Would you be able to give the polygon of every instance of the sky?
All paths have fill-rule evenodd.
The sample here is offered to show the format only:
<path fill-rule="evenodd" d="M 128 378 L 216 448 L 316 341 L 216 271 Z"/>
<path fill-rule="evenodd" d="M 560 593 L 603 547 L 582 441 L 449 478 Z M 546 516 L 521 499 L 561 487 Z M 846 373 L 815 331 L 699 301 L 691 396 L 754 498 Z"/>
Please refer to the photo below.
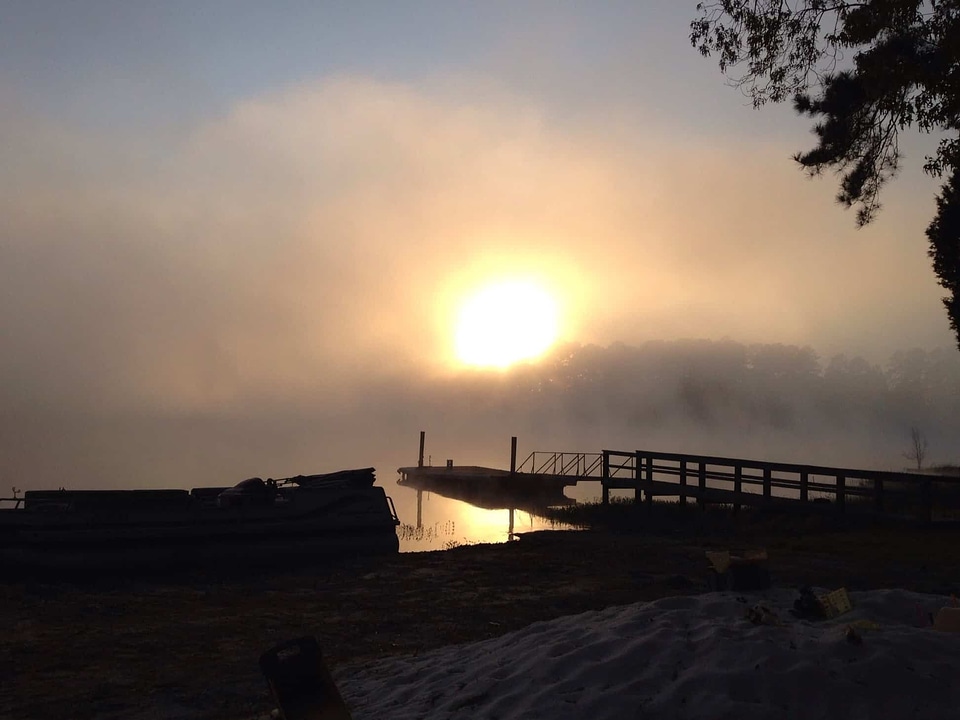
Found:
<path fill-rule="evenodd" d="M 809 180 L 789 158 L 812 143 L 808 125 L 783 106 L 758 111 L 688 44 L 693 2 L 256 2 L 251 0 L 35 2 L 4 0 L 0 4 L 0 415 L 2 475 L 60 478 L 81 464 L 106 482 L 120 483 L 139 462 L 199 477 L 216 465 L 293 456 L 271 440 L 308 412 L 320 450 L 295 454 L 308 462 L 365 464 L 359 452 L 340 452 L 371 417 L 393 417 L 389 432 L 415 438 L 426 418 L 377 404 L 384 392 L 460 372 L 453 355 L 457 308 L 489 283 L 519 277 L 548 290 L 558 304 L 560 341 L 602 345 L 688 338 L 811 345 L 824 358 L 842 352 L 882 363 L 895 349 L 953 346 L 922 234 L 934 211 L 935 182 L 920 172 L 927 139 L 906 138 L 904 173 L 886 189 L 884 209 L 873 225 L 858 231 L 853 214 L 835 204 L 835 179 Z M 197 426 L 218 427 L 220 451 L 198 465 L 181 460 L 206 452 Z M 217 426 L 217 418 L 276 419 L 235 436 Z M 158 446 L 156 424 L 173 429 Z M 121 444 L 126 463 L 109 459 Z"/>

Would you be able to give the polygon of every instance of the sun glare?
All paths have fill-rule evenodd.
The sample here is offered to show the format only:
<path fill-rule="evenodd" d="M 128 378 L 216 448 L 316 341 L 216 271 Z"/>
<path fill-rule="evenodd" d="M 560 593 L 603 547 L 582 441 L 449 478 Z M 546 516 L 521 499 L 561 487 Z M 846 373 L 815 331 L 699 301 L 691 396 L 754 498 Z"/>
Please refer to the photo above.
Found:
<path fill-rule="evenodd" d="M 545 353 L 558 338 L 558 315 L 557 304 L 551 294 L 541 286 L 529 281 L 506 281 L 483 287 L 464 304 L 457 320 L 455 334 L 455 351 L 460 362 L 472 366 L 504 369 L 517 362 L 535 359 Z"/>

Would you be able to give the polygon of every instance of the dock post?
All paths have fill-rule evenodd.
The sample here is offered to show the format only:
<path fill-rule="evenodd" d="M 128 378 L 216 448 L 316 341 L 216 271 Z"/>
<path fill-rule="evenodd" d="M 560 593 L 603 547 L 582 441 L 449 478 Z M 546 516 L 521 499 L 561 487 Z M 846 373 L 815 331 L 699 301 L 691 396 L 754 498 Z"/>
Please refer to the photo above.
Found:
<path fill-rule="evenodd" d="M 742 497 L 742 485 L 743 467 L 741 463 L 737 463 L 734 467 L 734 513 L 737 514 L 741 511 Z"/>
<path fill-rule="evenodd" d="M 681 506 L 685 506 L 687 501 L 687 462 L 685 458 L 680 460 L 679 473 L 679 503 Z"/>
<path fill-rule="evenodd" d="M 418 467 L 423 467 L 424 450 L 425 442 L 425 431 L 420 431 L 419 453 L 418 460 Z"/>
<path fill-rule="evenodd" d="M 884 513 L 883 477 L 879 476 L 874 479 L 874 500 L 875 508 L 878 513 Z"/>
<path fill-rule="evenodd" d="M 609 494 L 610 460 L 609 451 L 605 450 L 602 453 L 602 468 L 601 472 L 602 494 L 602 503 L 604 506 L 609 505 Z"/>
<path fill-rule="evenodd" d="M 765 507 L 772 502 L 772 473 L 770 467 L 765 467 L 763 470 L 763 483 L 762 487 L 763 497 L 763 503 Z"/>
<path fill-rule="evenodd" d="M 653 498 L 653 459 L 651 455 L 646 456 L 646 466 L 645 471 L 646 481 L 645 502 L 648 509 L 652 508 Z"/>
<path fill-rule="evenodd" d="M 836 476 L 836 499 L 838 511 L 841 515 L 845 513 L 846 497 L 846 478 L 842 473 Z"/>
<path fill-rule="evenodd" d="M 640 451 L 635 451 L 634 460 L 634 505 L 639 505 L 641 501 L 641 490 L 643 481 L 642 480 L 641 470 L 643 462 Z"/>
<path fill-rule="evenodd" d="M 706 466 L 703 460 L 699 459 L 698 476 L 698 496 L 697 501 L 701 510 L 706 510 Z"/>
<path fill-rule="evenodd" d="M 517 443 L 517 437 L 513 436 L 511 439 L 511 446 L 510 469 L 510 474 L 512 475 L 516 474 Z"/>

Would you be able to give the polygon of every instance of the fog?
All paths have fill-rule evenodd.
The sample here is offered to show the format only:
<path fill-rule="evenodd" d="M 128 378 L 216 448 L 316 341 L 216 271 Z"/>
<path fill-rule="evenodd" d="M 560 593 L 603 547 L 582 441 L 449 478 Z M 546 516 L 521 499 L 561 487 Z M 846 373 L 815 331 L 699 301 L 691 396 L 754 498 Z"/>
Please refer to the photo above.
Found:
<path fill-rule="evenodd" d="M 673 341 L 608 347 L 567 345 L 542 362 L 505 372 L 406 382 L 372 382 L 350 402 L 326 407 L 312 401 L 256 404 L 230 411 L 79 413 L 48 407 L 22 408 L 4 417 L 5 463 L 18 487 L 121 487 L 218 485 L 253 475 L 277 477 L 374 465 L 382 482 L 393 482 L 397 466 L 416 464 L 419 430 L 427 432 L 426 462 L 508 466 L 510 436 L 519 436 L 520 460 L 531 451 L 597 452 L 602 449 L 668 451 L 897 470 L 909 467 L 910 430 L 917 427 L 929 441 L 928 464 L 957 463 L 955 439 L 960 412 L 960 364 L 954 350 L 896 352 L 882 368 L 858 357 L 838 356 L 822 361 L 810 347 L 737 343 L 732 341 Z"/>
<path fill-rule="evenodd" d="M 935 183 L 910 169 L 891 188 L 881 218 L 863 231 L 833 201 L 833 180 L 807 180 L 788 160 L 807 141 L 783 115 L 752 114 L 734 97 L 722 108 L 722 81 L 685 52 L 686 15 L 665 2 L 655 14 L 677 40 L 676 48 L 642 23 L 646 46 L 618 31 L 617 12 L 545 24 L 527 14 L 480 63 L 443 61 L 377 73 L 342 58 L 322 70 L 229 74 L 217 47 L 184 43 L 192 26 L 173 9 L 142 51 L 134 41 L 143 8 L 130 10 L 125 32 L 95 36 L 118 56 L 101 56 L 60 17 L 48 36 L 38 31 L 46 11 L 23 9 L 0 87 L 0 479 L 19 488 L 185 486 L 374 465 L 388 478 L 398 464 L 415 462 L 418 431 L 426 430 L 432 459 L 506 465 L 511 434 L 520 436 L 521 451 L 643 448 L 897 467 L 912 425 L 929 435 L 931 460 L 953 461 L 955 379 L 910 396 L 897 378 L 895 352 L 916 348 L 937 368 L 955 367 L 953 344 L 922 236 L 933 210 Z M 518 274 L 535 278 L 558 298 L 561 342 L 541 363 L 497 375 L 466 371 L 452 357 L 455 307 L 483 283 Z M 807 369 L 761 373 L 756 347 L 767 347 Z M 679 76 L 654 72 L 650 53 L 668 52 Z M 224 32 L 249 31 L 240 10 Z M 575 52 L 568 48 L 581 31 L 593 39 Z M 192 57 L 189 76 L 174 47 Z M 617 41 L 600 52 L 599 37 Z M 617 74 L 625 62 L 637 75 Z"/>

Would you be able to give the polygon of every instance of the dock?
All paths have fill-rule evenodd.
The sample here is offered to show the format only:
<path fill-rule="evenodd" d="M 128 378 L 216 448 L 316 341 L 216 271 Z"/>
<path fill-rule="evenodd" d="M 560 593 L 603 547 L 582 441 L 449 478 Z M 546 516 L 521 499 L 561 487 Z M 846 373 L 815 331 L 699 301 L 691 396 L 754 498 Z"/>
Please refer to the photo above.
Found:
<path fill-rule="evenodd" d="M 397 484 L 421 491 L 434 492 L 445 497 L 466 502 L 485 509 L 517 509 L 535 513 L 549 507 L 572 504 L 572 500 L 564 495 L 563 488 L 576 484 L 576 479 L 559 476 L 535 475 L 479 466 L 419 467 L 398 467 L 399 478 Z"/>
<path fill-rule="evenodd" d="M 423 466 L 424 433 L 421 433 L 419 465 L 399 468 L 399 484 L 431 491 L 484 507 L 545 507 L 569 503 L 562 490 L 586 481 L 600 483 L 603 504 L 609 504 L 611 490 L 632 491 L 635 503 L 651 504 L 655 498 L 701 505 L 725 505 L 737 512 L 744 506 L 763 508 L 793 508 L 799 512 L 830 509 L 841 515 L 850 512 L 880 516 L 908 517 L 925 522 L 960 519 L 960 478 L 953 476 L 847 468 L 642 450 L 605 450 L 595 453 L 553 452 L 532 451 L 521 463 L 517 462 L 517 437 L 511 438 L 510 470 L 473 466 L 454 466 L 450 460 L 446 467 Z M 493 506 L 483 498 L 500 497 Z"/>

